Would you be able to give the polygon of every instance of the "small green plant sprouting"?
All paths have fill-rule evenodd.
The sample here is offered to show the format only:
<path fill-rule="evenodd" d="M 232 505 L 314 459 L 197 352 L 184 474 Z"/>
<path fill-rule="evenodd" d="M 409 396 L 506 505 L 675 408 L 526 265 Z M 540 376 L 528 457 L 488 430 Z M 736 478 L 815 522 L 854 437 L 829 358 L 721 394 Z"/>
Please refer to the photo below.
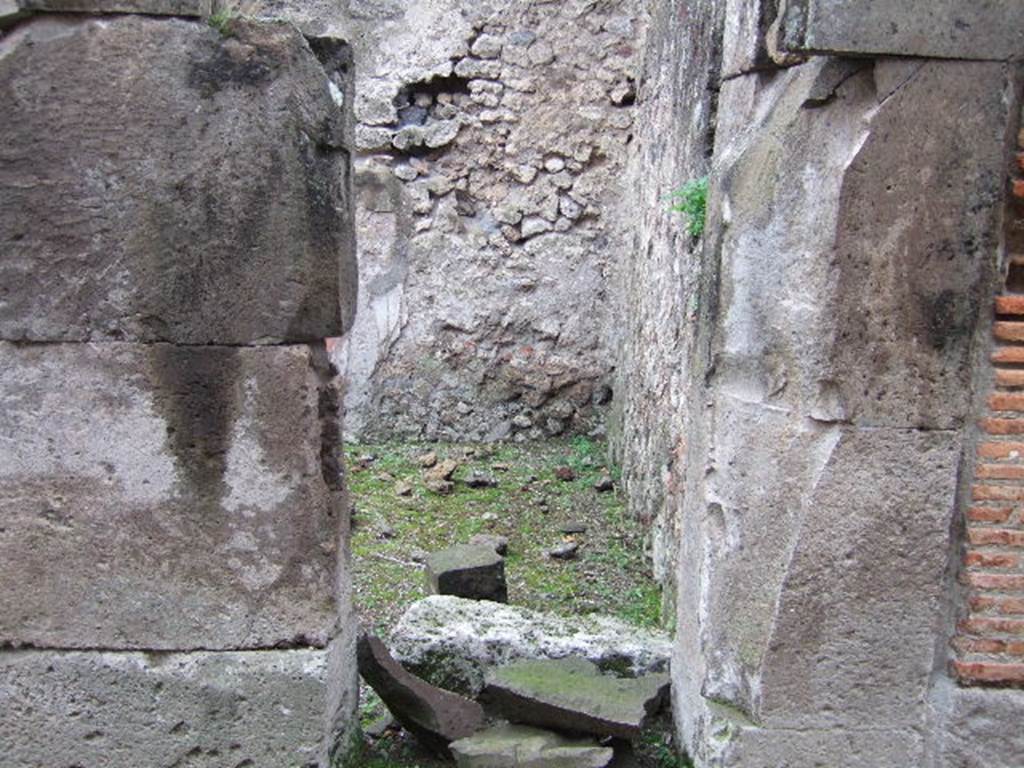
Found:
<path fill-rule="evenodd" d="M 251 15 L 253 3 L 249 2 L 239 2 L 239 0 L 222 0 L 216 4 L 213 11 L 207 19 L 208 25 L 227 37 L 230 33 L 229 26 L 232 21 L 238 18 Z"/>
<path fill-rule="evenodd" d="M 671 211 L 685 214 L 687 221 L 687 230 L 692 237 L 700 237 L 703 233 L 705 225 L 707 198 L 709 179 L 707 175 L 698 179 L 691 180 L 668 196 L 673 202 L 670 207 Z"/>
<path fill-rule="evenodd" d="M 210 15 L 207 20 L 208 25 L 216 30 L 222 35 L 226 35 L 229 23 L 234 19 L 236 14 L 233 8 L 225 5 L 219 8 Z"/>

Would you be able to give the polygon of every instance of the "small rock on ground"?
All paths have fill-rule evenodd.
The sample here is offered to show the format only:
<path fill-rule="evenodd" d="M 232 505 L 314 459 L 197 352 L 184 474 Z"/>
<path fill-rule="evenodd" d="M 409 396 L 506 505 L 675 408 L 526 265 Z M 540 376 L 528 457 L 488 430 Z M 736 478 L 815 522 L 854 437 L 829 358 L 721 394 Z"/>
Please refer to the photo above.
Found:
<path fill-rule="evenodd" d="M 423 468 L 429 468 L 434 467 L 438 461 L 437 453 L 432 451 L 421 455 L 416 458 L 416 462 Z"/>
<path fill-rule="evenodd" d="M 555 559 L 566 560 L 576 559 L 579 549 L 579 542 L 571 541 L 560 544 L 548 551 L 548 556 Z"/>
<path fill-rule="evenodd" d="M 609 492 L 614 490 L 615 485 L 614 481 L 610 475 L 602 475 L 594 484 L 594 489 L 598 492 Z"/>
<path fill-rule="evenodd" d="M 450 495 L 454 489 L 454 485 L 451 481 L 445 480 L 430 479 L 425 481 L 425 486 L 427 490 L 438 495 Z"/>
<path fill-rule="evenodd" d="M 447 459 L 438 463 L 424 472 L 424 478 L 428 481 L 449 481 L 452 477 L 459 466 L 458 462 L 451 459 Z"/>
<path fill-rule="evenodd" d="M 465 480 L 465 485 L 471 488 L 493 488 L 499 485 L 498 480 L 491 476 L 478 471 L 473 471 Z"/>
<path fill-rule="evenodd" d="M 471 599 L 507 602 L 507 589 L 503 559 L 491 544 L 466 544 L 429 554 L 426 563 L 426 572 L 429 590 L 435 594 L 450 595 Z"/>
<path fill-rule="evenodd" d="M 469 540 L 469 544 L 474 545 L 480 545 L 492 547 L 498 555 L 505 556 L 508 551 L 509 541 L 507 537 L 496 534 L 475 534 Z"/>
<path fill-rule="evenodd" d="M 566 482 L 572 481 L 576 479 L 576 473 L 570 466 L 560 466 L 555 468 L 554 473 L 556 478 L 561 481 Z"/>
<path fill-rule="evenodd" d="M 567 534 L 583 534 L 587 532 L 588 526 L 585 522 L 573 520 L 563 523 L 559 528 L 560 532 Z"/>

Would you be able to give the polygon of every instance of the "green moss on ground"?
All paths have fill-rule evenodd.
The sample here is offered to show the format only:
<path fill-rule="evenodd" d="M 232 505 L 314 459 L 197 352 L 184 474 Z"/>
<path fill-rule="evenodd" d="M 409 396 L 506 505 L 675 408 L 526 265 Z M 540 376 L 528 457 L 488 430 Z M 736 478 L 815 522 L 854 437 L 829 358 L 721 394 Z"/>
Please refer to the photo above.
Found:
<path fill-rule="evenodd" d="M 407 606 L 427 594 L 421 561 L 424 554 L 468 541 L 476 533 L 498 534 L 510 539 L 506 567 L 510 603 L 566 615 L 598 612 L 616 616 L 642 627 L 659 625 L 660 595 L 643 559 L 643 530 L 626 515 L 623 499 L 617 492 L 598 493 L 592 486 L 604 474 L 618 475 L 604 460 L 604 444 L 578 437 L 572 441 L 517 445 L 425 444 L 346 445 L 349 489 L 356 508 L 352 547 L 356 602 L 363 621 L 385 635 Z M 442 496 L 427 490 L 417 457 L 432 451 L 442 460 L 450 458 L 459 462 L 453 494 Z M 577 559 L 563 562 L 547 557 L 547 551 L 569 539 L 581 543 Z M 495 488 L 470 488 L 461 481 L 474 472 L 490 475 L 500 482 Z M 586 534 L 564 536 L 558 528 L 570 520 L 587 524 Z M 554 473 L 559 466 L 571 466 L 576 476 L 572 481 L 559 480 Z M 396 486 L 405 483 L 412 487 L 411 496 L 398 496 Z"/>

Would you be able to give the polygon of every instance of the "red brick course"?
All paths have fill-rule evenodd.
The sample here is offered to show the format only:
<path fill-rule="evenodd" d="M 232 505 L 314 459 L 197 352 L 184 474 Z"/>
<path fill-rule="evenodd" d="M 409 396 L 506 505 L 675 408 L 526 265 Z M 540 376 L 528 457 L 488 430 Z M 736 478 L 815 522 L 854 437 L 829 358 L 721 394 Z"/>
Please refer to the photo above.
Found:
<path fill-rule="evenodd" d="M 960 576 L 966 604 L 952 644 L 955 655 L 951 672 L 965 685 L 1024 686 L 1024 293 L 1019 293 L 1020 271 L 1024 266 L 1024 244 L 1010 240 L 1007 267 L 1015 277 L 1001 295 L 995 297 L 992 352 L 993 386 L 978 424 L 980 431 L 969 504 L 965 512 L 966 539 Z M 1012 158 L 1011 196 L 1024 201 L 1024 128 L 1020 134 L 1020 151 Z M 1015 227 L 1024 231 L 1024 213 L 1019 205 L 1008 207 Z"/>

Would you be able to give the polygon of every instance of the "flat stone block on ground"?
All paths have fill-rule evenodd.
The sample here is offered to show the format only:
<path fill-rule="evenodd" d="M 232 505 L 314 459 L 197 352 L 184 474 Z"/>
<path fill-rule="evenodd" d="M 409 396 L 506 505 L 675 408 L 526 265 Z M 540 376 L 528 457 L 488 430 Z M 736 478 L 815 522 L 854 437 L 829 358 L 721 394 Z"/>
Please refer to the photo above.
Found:
<path fill-rule="evenodd" d="M 330 436 L 330 417 L 317 414 L 332 390 L 314 366 L 314 350 L 305 346 L 253 348 L 118 344 L 17 345 L 0 341 L 0 612 L 0 645 L 31 645 L 67 648 L 226 649 L 326 643 L 335 622 L 335 587 L 339 524 L 320 453 L 324 435 Z"/>
<path fill-rule="evenodd" d="M 242 652 L 160 653 L 63 652 L 27 650 L 0 652 L 0 739 L 3 768 L 67 768 L 167 768 L 172 765 L 205 768 L 244 766 L 251 768 L 303 768 L 322 765 L 323 740 L 327 719 L 326 651 L 309 650 Z"/>
<path fill-rule="evenodd" d="M 5 107 L 0 128 L 0 339 L 23 341 L 164 341 L 195 344 L 251 344 L 314 340 L 343 334 L 354 306 L 355 268 L 347 195 L 348 158 L 341 141 L 342 110 L 332 97 L 329 76 L 298 30 L 290 25 L 233 20 L 227 35 L 200 21 L 130 15 L 98 19 L 42 14 L 20 25 L 0 42 L 0 101 Z"/>
<path fill-rule="evenodd" d="M 426 561 L 426 571 L 429 589 L 432 593 L 495 602 L 507 602 L 507 588 L 504 569 L 504 558 L 491 546 L 484 544 L 468 544 L 453 547 L 430 554 Z"/>

